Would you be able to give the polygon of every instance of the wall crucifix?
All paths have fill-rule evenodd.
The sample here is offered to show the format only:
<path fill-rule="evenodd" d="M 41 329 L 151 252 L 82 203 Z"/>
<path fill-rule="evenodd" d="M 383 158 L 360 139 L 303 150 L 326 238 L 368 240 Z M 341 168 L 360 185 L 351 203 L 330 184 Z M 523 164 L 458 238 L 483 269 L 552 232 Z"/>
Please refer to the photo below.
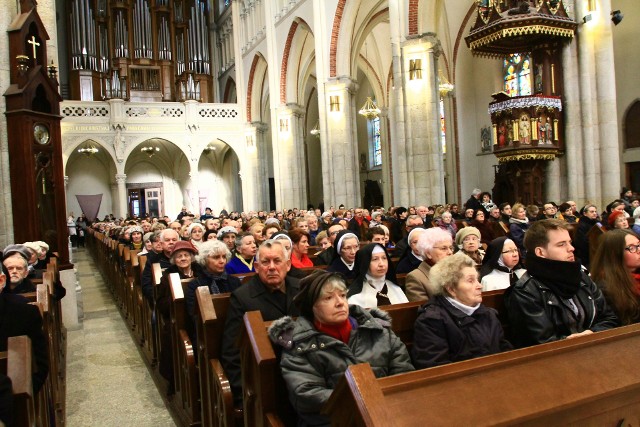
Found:
<path fill-rule="evenodd" d="M 27 43 L 32 45 L 33 54 L 33 58 L 31 58 L 35 61 L 36 59 L 37 49 L 40 45 L 41 44 L 37 42 L 35 36 L 32 35 L 31 39 L 28 40 Z"/>

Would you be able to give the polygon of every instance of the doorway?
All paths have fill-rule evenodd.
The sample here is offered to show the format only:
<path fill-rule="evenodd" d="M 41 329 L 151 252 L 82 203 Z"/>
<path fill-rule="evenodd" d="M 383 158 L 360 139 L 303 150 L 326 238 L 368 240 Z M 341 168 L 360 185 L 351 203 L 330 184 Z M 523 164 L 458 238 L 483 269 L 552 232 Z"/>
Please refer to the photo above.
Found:
<path fill-rule="evenodd" d="M 164 214 L 163 210 L 162 187 L 160 183 L 151 183 L 147 184 L 132 184 L 130 188 L 127 189 L 128 193 L 128 211 L 129 217 L 136 217 L 140 218 L 148 216 L 151 217 L 159 217 Z"/>

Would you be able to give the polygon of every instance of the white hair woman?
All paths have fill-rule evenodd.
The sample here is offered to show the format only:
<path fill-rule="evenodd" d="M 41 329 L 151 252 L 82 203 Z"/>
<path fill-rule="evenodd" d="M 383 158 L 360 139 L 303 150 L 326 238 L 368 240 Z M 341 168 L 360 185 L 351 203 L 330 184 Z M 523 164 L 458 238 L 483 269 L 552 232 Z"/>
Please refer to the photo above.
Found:
<path fill-rule="evenodd" d="M 421 234 L 417 243 L 418 252 L 423 255 L 423 260 L 417 268 L 407 275 L 406 280 L 406 294 L 409 301 L 419 301 L 429 299 L 433 293 L 433 289 L 431 285 L 429 277 L 431 268 L 443 259 L 453 254 L 453 240 L 449 232 L 437 227 L 433 227 L 426 230 Z"/>
<path fill-rule="evenodd" d="M 442 260 L 431 269 L 430 279 L 434 292 L 433 298 L 420 308 L 414 329 L 414 338 L 412 350 L 412 357 L 414 365 L 417 369 L 426 368 L 492 354 L 512 349 L 511 344 L 504 339 L 504 333 L 495 310 L 482 305 L 482 287 L 478 280 L 478 274 L 473 260 L 461 252 Z"/>
<path fill-rule="evenodd" d="M 194 247 L 198 250 L 203 241 L 203 237 L 206 230 L 204 225 L 200 223 L 193 223 L 188 226 L 187 231 L 187 235 L 189 236 L 189 240 Z"/>
<path fill-rule="evenodd" d="M 317 271 L 300 281 L 300 290 L 293 300 L 301 315 L 295 320 L 291 317 L 285 317 L 274 322 L 269 329 L 270 337 L 275 344 L 283 348 L 280 365 L 292 404 L 299 417 L 298 425 L 311 426 L 329 425 L 330 419 L 321 412 L 338 381 L 350 365 L 364 362 L 369 363 L 376 377 L 383 377 L 413 370 L 405 345 L 390 329 L 390 318 L 385 312 L 377 309 L 366 310 L 357 305 L 349 305 L 347 301 L 347 285 L 339 274 Z"/>

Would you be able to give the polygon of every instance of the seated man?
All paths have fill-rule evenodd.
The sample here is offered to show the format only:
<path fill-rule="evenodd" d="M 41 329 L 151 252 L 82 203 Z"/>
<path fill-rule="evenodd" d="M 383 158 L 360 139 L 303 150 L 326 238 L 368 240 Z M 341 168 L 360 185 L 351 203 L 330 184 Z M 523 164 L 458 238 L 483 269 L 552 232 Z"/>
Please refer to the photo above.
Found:
<path fill-rule="evenodd" d="M 147 256 L 147 261 L 141 277 L 141 282 L 142 292 L 150 305 L 153 305 L 154 297 L 153 291 L 154 287 L 152 273 L 152 264 L 159 263 L 162 269 L 168 268 L 171 265 L 170 260 L 170 256 L 176 243 L 180 240 L 177 232 L 171 229 L 163 229 L 160 234 L 160 239 L 162 250 L 159 254 L 155 255 L 150 252 Z"/>
<path fill-rule="evenodd" d="M 222 346 L 222 352 L 221 361 L 232 388 L 235 406 L 241 406 L 242 400 L 240 361 L 239 351 L 236 345 L 243 321 L 244 312 L 259 310 L 266 321 L 275 320 L 287 315 L 295 316 L 299 315 L 298 309 L 293 304 L 292 300 L 299 290 L 299 280 L 286 276 L 291 267 L 288 251 L 279 241 L 267 240 L 259 248 L 256 255 L 255 265 L 257 274 L 249 281 L 231 294 Z"/>
<path fill-rule="evenodd" d="M 366 241 L 373 243 L 379 243 L 384 246 L 386 246 L 386 234 L 383 228 L 375 226 L 368 229 L 366 237 Z"/>
<path fill-rule="evenodd" d="M 408 239 L 408 235 L 413 229 L 418 228 L 424 228 L 425 226 L 421 218 L 417 215 L 410 215 L 406 220 L 404 226 L 405 232 L 404 236 L 407 236 L 396 242 L 394 256 L 403 257 L 406 253 L 408 249 L 409 243 Z"/>
<path fill-rule="evenodd" d="M 526 263 L 528 272 L 523 275 L 513 287 L 509 288 L 505 294 L 505 304 L 508 313 L 513 342 L 518 348 L 564 339 L 569 339 L 620 326 L 616 316 L 607 304 L 601 291 L 584 270 L 574 256 L 574 251 L 565 221 L 556 219 L 535 221 L 525 234 L 524 245 L 527 250 Z"/>
<path fill-rule="evenodd" d="M 43 329 L 42 317 L 37 306 L 28 304 L 26 299 L 19 295 L 12 295 L 2 291 L 0 294 L 0 351 L 7 351 L 9 337 L 25 335 L 30 338 L 36 367 L 33 374 L 33 385 L 34 395 L 41 389 L 48 375 L 49 367 L 47 348 L 47 343 Z M 6 280 L 6 275 L 0 270 L 0 291 L 5 288 Z"/>
<path fill-rule="evenodd" d="M 26 249 L 21 245 L 11 245 L 3 251 L 4 258 L 3 263 L 4 269 L 9 273 L 9 282 L 3 291 L 5 293 L 18 294 L 32 292 L 36 292 L 36 287 L 27 276 L 28 276 L 28 262 L 26 256 Z"/>

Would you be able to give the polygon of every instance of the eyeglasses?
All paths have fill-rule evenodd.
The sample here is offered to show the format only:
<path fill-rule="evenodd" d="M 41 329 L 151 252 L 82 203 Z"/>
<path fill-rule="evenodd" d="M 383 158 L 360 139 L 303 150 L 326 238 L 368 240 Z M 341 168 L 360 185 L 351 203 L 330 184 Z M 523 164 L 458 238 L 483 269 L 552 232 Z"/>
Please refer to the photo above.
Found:
<path fill-rule="evenodd" d="M 329 233 L 330 236 L 334 236 L 338 234 L 339 234 L 339 233 L 341 230 L 337 231 L 334 231 Z"/>
<path fill-rule="evenodd" d="M 341 250 L 341 251 L 352 252 L 357 252 L 359 250 L 359 246 L 350 246 L 346 247 L 342 247 Z"/>
<path fill-rule="evenodd" d="M 500 252 L 503 254 L 518 254 L 519 252 L 519 250 L 517 249 L 510 249 L 512 250 L 507 250 Z"/>
<path fill-rule="evenodd" d="M 640 243 L 634 245 L 633 244 L 626 247 L 624 249 L 630 253 L 636 253 L 640 251 Z"/>
<path fill-rule="evenodd" d="M 454 247 L 452 246 L 443 246 L 439 247 L 435 247 L 432 249 L 436 249 L 442 251 L 449 251 L 453 252 L 454 251 Z"/>

